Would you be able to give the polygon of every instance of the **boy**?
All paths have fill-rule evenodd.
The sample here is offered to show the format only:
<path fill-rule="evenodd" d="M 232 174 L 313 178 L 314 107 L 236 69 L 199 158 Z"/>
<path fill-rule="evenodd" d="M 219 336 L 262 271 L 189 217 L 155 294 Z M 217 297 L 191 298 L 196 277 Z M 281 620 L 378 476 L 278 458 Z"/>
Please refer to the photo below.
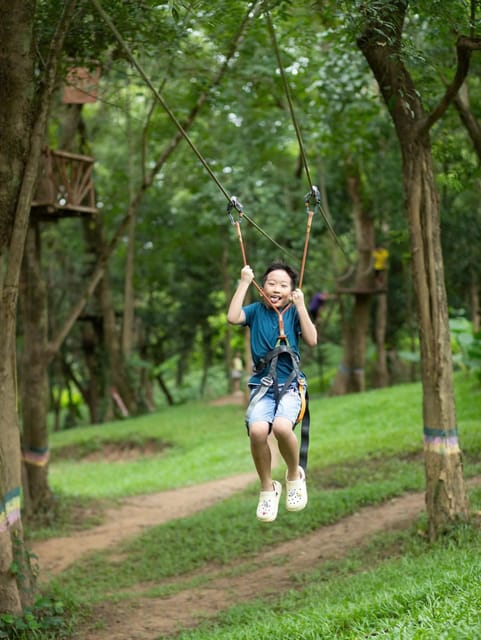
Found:
<path fill-rule="evenodd" d="M 301 407 L 302 401 L 294 374 L 299 375 L 305 380 L 295 364 L 299 359 L 299 334 L 310 347 L 317 344 L 317 330 L 310 318 L 302 291 L 296 287 L 297 275 L 292 268 L 281 262 L 273 262 L 267 269 L 262 277 L 263 301 L 243 306 L 244 299 L 254 278 L 253 270 L 247 264 L 241 271 L 241 278 L 228 308 L 227 319 L 232 324 L 249 326 L 252 357 L 255 368 L 249 382 L 251 401 L 246 414 L 246 421 L 253 460 L 261 483 L 261 489 L 256 515 L 260 521 L 271 522 L 276 519 L 282 487 L 280 483 L 271 479 L 271 455 L 267 436 L 272 432 L 277 439 L 280 453 L 287 465 L 286 478 L 286 508 L 290 511 L 299 511 L 305 508 L 307 501 L 307 493 L 305 473 L 298 463 L 299 448 L 294 429 Z M 272 359 L 272 352 L 278 345 L 283 343 L 288 345 Z M 285 339 L 279 340 L 281 331 L 280 320 L 282 316 Z"/>

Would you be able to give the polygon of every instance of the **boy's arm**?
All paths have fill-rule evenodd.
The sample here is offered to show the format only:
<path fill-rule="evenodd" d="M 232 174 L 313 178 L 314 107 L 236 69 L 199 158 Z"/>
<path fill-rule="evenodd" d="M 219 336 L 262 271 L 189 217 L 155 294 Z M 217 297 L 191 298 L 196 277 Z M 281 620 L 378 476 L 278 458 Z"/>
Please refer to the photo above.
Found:
<path fill-rule="evenodd" d="M 307 345 L 313 347 L 317 344 L 317 329 L 311 319 L 305 304 L 303 292 L 299 289 L 295 289 L 292 294 L 292 300 L 297 310 L 299 318 L 302 338 Z"/>
<path fill-rule="evenodd" d="M 245 314 L 243 310 L 243 303 L 248 290 L 251 283 L 254 278 L 254 274 L 251 268 L 246 264 L 241 271 L 241 278 L 229 306 L 227 317 L 228 322 L 236 325 L 245 323 Z"/>

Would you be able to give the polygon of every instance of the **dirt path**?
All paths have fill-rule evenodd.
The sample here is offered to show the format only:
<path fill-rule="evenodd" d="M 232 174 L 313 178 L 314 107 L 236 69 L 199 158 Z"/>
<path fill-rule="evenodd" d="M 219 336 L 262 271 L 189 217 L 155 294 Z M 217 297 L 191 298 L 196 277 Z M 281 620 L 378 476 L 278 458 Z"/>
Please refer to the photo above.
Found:
<path fill-rule="evenodd" d="M 142 585 L 138 585 L 140 597 L 133 606 L 125 603 L 105 603 L 96 609 L 97 619 L 102 621 L 104 628 L 100 629 L 89 626 L 80 630 L 75 640 L 159 640 L 174 634 L 180 629 L 195 627 L 202 621 L 240 602 L 276 593 L 296 587 L 293 577 L 309 570 L 327 560 L 341 558 L 352 548 L 366 541 L 375 533 L 406 526 L 424 509 L 424 494 L 410 494 L 377 507 L 367 507 L 335 524 L 321 528 L 311 534 L 269 549 L 246 562 L 239 561 L 228 567 L 207 569 L 203 572 L 181 577 L 178 581 L 170 580 L 164 584 L 179 584 L 181 591 L 170 596 L 155 599 L 142 597 Z M 189 579 L 202 577 L 202 586 L 193 588 L 189 584 Z M 146 589 L 154 585 L 144 585 Z"/>
<path fill-rule="evenodd" d="M 367 507 L 333 525 L 322 527 L 308 535 L 266 550 L 252 559 L 237 561 L 226 567 L 208 567 L 199 572 L 168 580 L 159 585 L 137 585 L 138 598 L 134 605 L 127 601 L 101 603 L 96 610 L 95 623 L 87 624 L 75 635 L 75 640 L 158 640 L 176 633 L 179 629 L 194 627 L 204 620 L 237 603 L 296 587 L 292 577 L 310 570 L 327 560 L 341 558 L 351 549 L 363 543 L 376 533 L 406 526 L 412 522 L 424 508 L 424 494 L 418 493 L 403 496 L 375 507 Z M 254 472 L 189 487 L 125 500 L 121 506 L 106 513 L 106 523 L 90 530 L 76 533 L 72 536 L 34 543 L 33 550 L 39 558 L 42 579 L 46 579 L 60 572 L 89 552 L 111 547 L 122 540 L 139 534 L 144 528 L 163 523 L 171 519 L 184 517 L 201 510 L 241 490 L 257 479 Z M 150 588 L 165 585 L 175 585 L 177 592 L 169 596 L 152 599 L 142 595 Z M 274 447 L 273 456 L 276 465 L 279 454 Z M 191 581 L 195 578 L 200 586 L 193 587 Z"/>
<path fill-rule="evenodd" d="M 105 523 L 89 530 L 77 532 L 71 536 L 51 539 L 32 543 L 32 550 L 38 556 L 42 579 L 46 579 L 62 571 L 80 559 L 86 553 L 107 548 L 138 534 L 145 528 L 164 523 L 172 519 L 185 517 L 210 506 L 245 488 L 257 478 L 254 472 L 187 487 L 144 496 L 137 496 L 123 501 L 120 507 L 108 510 L 105 514 Z"/>

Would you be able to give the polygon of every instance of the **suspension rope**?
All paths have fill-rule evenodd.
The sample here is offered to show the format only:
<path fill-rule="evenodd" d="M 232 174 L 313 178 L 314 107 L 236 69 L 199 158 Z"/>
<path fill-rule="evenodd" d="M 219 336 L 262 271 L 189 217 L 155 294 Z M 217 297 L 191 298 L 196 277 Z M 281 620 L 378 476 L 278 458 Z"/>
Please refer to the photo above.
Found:
<path fill-rule="evenodd" d="M 214 182 L 227 199 L 230 200 L 230 196 L 211 169 L 207 162 L 187 133 L 160 93 L 150 80 L 143 68 L 133 55 L 111 19 L 97 0 L 90 0 L 114 35 L 126 54 L 129 60 L 139 73 L 165 111 L 191 148 Z"/>
<path fill-rule="evenodd" d="M 129 48 L 109 16 L 105 11 L 98 0 L 90 0 L 114 35 L 116 39 L 126 54 L 129 60 L 139 73 L 167 114 L 186 141 L 220 191 L 225 196 L 229 203 L 236 201 L 235 197 L 231 197 L 217 177 L 197 147 L 183 127 L 160 93 L 150 80 L 143 68 L 133 55 Z M 242 210 L 242 216 L 260 233 L 279 248 L 284 253 L 289 254 L 286 249 L 279 244 L 268 234 L 251 218 Z M 240 30 L 244 29 L 246 24 L 259 0 L 253 0 L 247 12 L 241 25 Z"/>
<path fill-rule="evenodd" d="M 271 17 L 268 4 L 268 0 L 264 0 L 264 12 L 267 21 L 268 27 L 277 61 L 293 125 L 297 136 L 302 163 L 305 171 L 307 180 L 313 197 L 317 200 L 316 205 L 332 238 L 347 260 L 350 263 L 349 257 L 343 246 L 321 204 L 320 197 L 317 201 L 318 188 L 313 185 L 309 169 L 304 145 L 298 121 L 295 113 L 289 85 L 282 61 L 275 31 Z"/>
<path fill-rule="evenodd" d="M 310 189 L 312 190 L 313 186 L 301 133 L 294 109 L 291 93 L 289 85 L 282 62 L 279 48 L 274 28 L 271 17 L 267 0 L 264 0 L 264 11 L 267 21 L 268 27 L 272 42 L 278 65 L 292 121 L 298 141 L 301 158 Z"/>
<path fill-rule="evenodd" d="M 95 8 L 110 29 L 131 63 L 137 70 L 167 114 L 218 188 L 228 201 L 228 212 L 234 207 L 239 213 L 239 221 L 235 222 L 239 236 L 240 232 L 240 219 L 245 218 L 255 229 L 292 259 L 288 251 L 278 243 L 268 234 L 249 216 L 245 212 L 236 198 L 230 196 L 184 128 L 166 102 L 161 94 L 152 83 L 141 65 L 135 58 L 113 22 L 98 0 L 90 0 Z M 317 188 L 312 185 L 299 126 L 294 111 L 286 76 L 284 71 L 274 30 L 267 5 L 267 0 L 264 0 L 265 10 L 285 88 L 288 99 L 291 115 L 301 151 L 303 163 L 311 189 L 305 199 L 309 217 L 306 235 L 302 265 L 300 283 L 302 282 L 307 253 L 307 245 L 309 237 L 313 212 L 309 207 L 313 197 L 331 235 L 346 257 L 348 257 L 321 206 Z M 259 0 L 253 0 L 241 25 L 241 29 L 244 28 Z M 245 249 L 241 241 L 241 248 L 245 259 Z"/>

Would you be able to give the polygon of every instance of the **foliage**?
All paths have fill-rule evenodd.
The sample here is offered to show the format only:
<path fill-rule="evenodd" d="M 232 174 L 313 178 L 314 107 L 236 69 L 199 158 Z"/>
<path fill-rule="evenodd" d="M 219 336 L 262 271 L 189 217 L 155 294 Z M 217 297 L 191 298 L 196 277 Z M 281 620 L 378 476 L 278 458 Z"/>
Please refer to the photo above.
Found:
<path fill-rule="evenodd" d="M 21 614 L 5 613 L 0 613 L 0 639 L 11 640 L 60 640 L 69 638 L 72 630 L 74 621 L 73 606 L 67 607 L 64 601 L 52 594 L 46 594 L 34 597 L 38 592 L 37 580 L 39 571 L 37 557 L 26 548 L 23 539 L 16 535 L 13 545 L 13 561 L 10 567 L 11 574 L 15 576 L 20 589 L 29 601 L 33 601 L 32 605 L 23 607 Z"/>
<path fill-rule="evenodd" d="M 21 615 L 5 614 L 0 614 L 0 638 L 7 640 L 59 640 L 71 638 L 74 620 L 72 613 L 60 599 L 42 596 L 37 599 L 32 607 L 25 608 Z"/>
<path fill-rule="evenodd" d="M 459 317 L 450 319 L 450 330 L 453 337 L 453 341 L 455 346 L 453 350 L 454 354 L 454 361 L 465 370 L 474 374 L 481 383 L 481 330 L 473 334 L 472 324 L 465 318 Z"/>
<path fill-rule="evenodd" d="M 142 396 L 141 373 L 167 370 L 175 357 L 179 363 L 168 383 L 183 401 L 187 396 L 184 378 L 186 362 L 227 369 L 225 343 L 227 332 L 219 320 L 242 263 L 236 236 L 225 213 L 224 197 L 188 145 L 182 141 L 154 175 L 149 173 L 176 137 L 176 129 L 90 1 L 77 2 L 76 16 L 65 46 L 65 65 L 98 63 L 103 67 L 97 103 L 82 106 L 79 133 L 82 149 L 95 156 L 95 187 L 107 241 L 127 211 L 132 194 L 140 194 L 136 218 L 134 287 L 137 319 L 142 337 L 129 372 Z M 108 13 L 134 55 L 177 118 L 183 122 L 204 92 L 206 97 L 188 133 L 225 191 L 240 198 L 248 214 L 288 252 L 294 265 L 300 263 L 304 237 L 303 198 L 308 185 L 299 160 L 299 148 L 262 6 L 252 20 L 221 82 L 212 87 L 250 3 L 244 2 L 116 2 L 108 5 Z M 354 156 L 362 171 L 364 205 L 375 221 L 376 239 L 389 245 L 390 257 L 388 347 L 392 353 L 416 330 L 411 310 L 412 291 L 407 266 L 409 260 L 400 173 L 401 162 L 392 127 L 355 41 L 361 22 L 375 14 L 389 15 L 390 3 L 378 0 L 367 3 L 273 3 L 272 17 L 313 181 L 325 188 L 331 222 L 348 254 L 354 253 L 351 206 L 346 187 L 347 165 Z M 432 134 L 443 206 L 444 244 L 449 301 L 455 306 L 463 305 L 470 280 L 479 283 L 479 191 L 476 157 L 467 144 L 465 132 L 454 109 Z M 466 3 L 420 3 L 408 5 L 402 51 L 417 86 L 422 87 L 427 108 L 439 101 L 451 72 L 455 45 L 453 34 L 468 33 L 470 25 Z M 63 219 L 56 225 L 42 224 L 42 245 L 54 331 L 68 315 L 90 268 L 80 220 Z M 314 221 L 304 287 L 307 297 L 318 290 L 331 290 L 346 267 L 320 215 Z M 125 238 L 109 262 L 109 276 L 120 333 L 123 308 L 127 242 Z M 88 388 L 89 378 L 80 322 L 64 344 L 64 358 L 71 366 L 79 385 Z M 257 273 L 280 251 L 247 223 L 243 224 L 248 259 Z M 41 1 L 37 7 L 37 41 L 40 68 L 62 3 Z M 57 146 L 62 139 L 70 106 L 63 105 L 58 91 L 49 126 L 50 145 Z M 338 317 L 326 327 L 334 347 L 342 341 Z M 479 62 L 473 55 L 473 73 L 468 80 L 474 96 L 480 92 L 475 70 Z M 99 313 L 92 300 L 84 313 Z M 473 100 L 473 114 L 479 118 L 478 101 Z M 62 384 L 57 373 L 51 373 L 53 383 Z M 204 392 L 201 383 L 193 394 Z"/>

